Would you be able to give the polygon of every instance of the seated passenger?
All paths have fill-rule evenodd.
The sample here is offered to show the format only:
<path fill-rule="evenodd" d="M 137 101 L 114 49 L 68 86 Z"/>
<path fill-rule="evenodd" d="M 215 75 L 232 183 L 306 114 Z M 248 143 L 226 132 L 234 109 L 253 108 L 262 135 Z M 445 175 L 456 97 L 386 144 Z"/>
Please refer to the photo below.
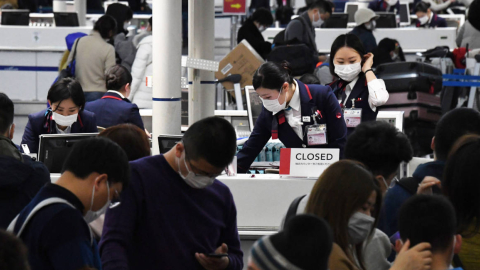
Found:
<path fill-rule="evenodd" d="M 259 8 L 254 12 L 252 16 L 247 19 L 239 30 L 237 37 L 237 43 L 239 43 L 244 39 L 250 44 L 257 53 L 265 59 L 271 50 L 272 44 L 264 39 L 262 32 L 273 24 L 273 17 L 270 11 L 264 8 Z"/>
<path fill-rule="evenodd" d="M 357 26 L 349 33 L 356 35 L 361 41 L 364 47 L 366 52 L 372 52 L 377 47 L 377 43 L 372 31 L 375 30 L 376 24 L 376 20 L 380 17 L 371 10 L 369 9 L 358 9 L 355 14 L 355 22 Z"/>
<path fill-rule="evenodd" d="M 25 246 L 22 241 L 10 233 L 3 231 L 5 230 L 0 229 L 0 269 L 11 270 L 31 270 L 28 263 L 27 250 Z"/>
<path fill-rule="evenodd" d="M 437 195 L 417 195 L 407 200 L 401 208 L 399 212 L 399 224 L 398 224 L 401 241 L 397 239 L 397 247 L 401 248 L 404 242 L 409 241 L 412 246 L 422 242 L 431 243 L 432 260 L 429 270 L 440 270 L 451 269 L 453 255 L 459 253 L 462 245 L 462 236 L 456 232 L 457 228 L 456 226 L 457 222 L 454 208 L 450 202 L 445 197 Z M 462 268 L 455 268 L 455 270 L 462 270 Z M 476 267 L 465 269 L 478 269 Z"/>
<path fill-rule="evenodd" d="M 48 93 L 47 97 L 49 108 L 28 116 L 28 121 L 23 135 L 21 144 L 27 144 L 31 153 L 37 153 L 39 144 L 39 135 L 44 134 L 58 134 L 81 133 L 94 133 L 98 131 L 97 129 L 95 115 L 88 111 L 84 110 L 85 104 L 85 99 L 82 88 L 79 82 L 70 78 L 66 78 L 59 81 L 52 85 Z"/>
<path fill-rule="evenodd" d="M 419 28 L 421 27 L 426 28 L 447 27 L 447 25 L 446 20 L 440 17 L 433 12 L 430 7 L 430 4 L 425 2 L 419 2 L 415 7 L 414 11 L 417 17 L 417 22 L 416 27 Z"/>
<path fill-rule="evenodd" d="M 32 199 L 40 189 L 41 187 L 50 182 L 50 175 L 47 169 L 42 163 L 33 161 L 29 156 L 23 155 L 20 152 L 12 141 L 15 129 L 14 118 L 14 104 L 4 93 L 0 93 L 0 229 L 6 229 L 10 223 L 15 217 Z M 8 269 L 1 267 L 0 269 Z"/>
<path fill-rule="evenodd" d="M 472 2 L 468 11 L 467 19 L 460 29 L 457 35 L 456 43 L 458 47 L 465 47 L 467 46 L 471 49 L 480 49 L 480 0 L 477 0 Z"/>
<path fill-rule="evenodd" d="M 128 27 L 133 17 L 133 12 L 130 7 L 120 3 L 114 3 L 109 5 L 105 14 L 113 17 L 116 21 L 116 29 L 114 32 L 113 39 L 110 44 L 114 45 L 117 59 L 116 58 L 116 63 L 122 65 L 127 68 L 128 71 L 131 71 L 131 68 L 135 59 L 136 49 L 133 44 L 133 36 L 128 36 Z"/>
<path fill-rule="evenodd" d="M 273 235 L 264 237 L 256 241 L 250 251 L 250 255 L 248 263 L 248 270 L 279 270 L 290 269 L 313 270 L 328 270 L 328 263 L 330 254 L 332 250 L 332 231 L 328 223 L 324 220 L 313 215 L 307 215 L 299 215 L 291 219 L 283 230 Z"/>
<path fill-rule="evenodd" d="M 33 270 L 54 269 L 77 270 L 86 267 L 101 269 L 101 264 L 97 246 L 88 224 L 94 220 L 110 207 L 115 207 L 119 205 L 118 199 L 123 188 L 128 186 L 130 175 L 130 170 L 126 154 L 117 144 L 106 138 L 92 138 L 78 141 L 74 145 L 63 166 L 62 174 L 55 184 L 49 184 L 43 187 L 31 202 L 26 206 L 9 226 L 8 231 L 12 232 L 24 242 L 28 249 L 29 262 Z"/>
<path fill-rule="evenodd" d="M 165 154 L 144 158 L 131 162 L 132 174 L 132 186 L 121 195 L 121 206 L 109 210 L 106 214 L 100 250 L 104 270 L 119 269 L 223 269 L 241 270 L 243 266 L 243 257 L 236 222 L 236 210 L 234 201 L 229 188 L 215 178 L 222 173 L 227 165 L 231 163 L 236 151 L 236 137 L 235 130 L 227 120 L 211 117 L 199 121 L 190 126 L 179 143 Z M 206 256 L 211 253 L 228 254 L 228 256 Z"/>
<path fill-rule="evenodd" d="M 106 71 L 105 78 L 108 91 L 101 99 L 86 103 L 85 109 L 94 113 L 96 117 L 97 126 L 106 128 L 120 124 L 129 123 L 134 124 L 143 130 L 144 126 L 137 105 L 131 103 L 131 101 L 126 98 L 130 93 L 130 88 L 132 81 L 132 76 L 128 70 L 123 66 L 119 65 L 115 65 Z"/>
<path fill-rule="evenodd" d="M 384 38 L 379 43 L 377 47 L 373 52 L 374 56 L 374 62 L 373 67 L 377 67 L 378 65 L 386 63 L 399 62 L 405 62 L 405 57 L 403 51 L 398 42 L 394 39 Z"/>
<path fill-rule="evenodd" d="M 368 9 L 370 9 L 374 11 L 375 12 L 391 12 L 399 14 L 400 10 L 400 1 L 398 0 L 373 0 L 368 4 Z"/>

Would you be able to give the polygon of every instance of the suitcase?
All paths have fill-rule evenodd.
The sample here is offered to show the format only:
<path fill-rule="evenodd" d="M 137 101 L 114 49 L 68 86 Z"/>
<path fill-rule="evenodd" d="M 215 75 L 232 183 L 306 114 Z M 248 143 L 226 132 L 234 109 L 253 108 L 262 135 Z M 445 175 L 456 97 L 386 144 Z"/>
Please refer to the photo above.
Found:
<path fill-rule="evenodd" d="M 429 64 L 420 62 L 396 62 L 394 63 L 388 63 L 382 64 L 377 67 L 375 72 L 377 77 L 383 79 L 385 82 L 387 91 L 390 93 L 407 92 L 421 92 L 435 94 L 441 91 L 443 82 L 442 73 L 439 69 Z"/>
<path fill-rule="evenodd" d="M 380 110 L 385 111 L 404 111 L 404 117 L 414 121 L 419 120 L 434 122 L 439 120 L 442 114 L 441 104 L 440 97 L 431 94 L 419 92 L 406 92 L 402 93 L 390 93 L 389 98 L 385 105 L 379 107 Z"/>

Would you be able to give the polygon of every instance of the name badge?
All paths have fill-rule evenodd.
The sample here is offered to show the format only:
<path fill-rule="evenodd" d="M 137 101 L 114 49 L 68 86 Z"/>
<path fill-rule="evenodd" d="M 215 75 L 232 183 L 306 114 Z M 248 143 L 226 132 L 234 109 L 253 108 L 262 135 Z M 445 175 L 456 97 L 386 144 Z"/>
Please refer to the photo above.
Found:
<path fill-rule="evenodd" d="M 302 119 L 303 122 L 310 122 L 311 121 L 311 117 L 309 116 L 303 116 Z"/>
<path fill-rule="evenodd" d="M 344 119 L 346 123 L 347 128 L 354 128 L 361 124 L 362 109 L 358 108 L 352 109 L 354 108 L 350 109 L 345 109 L 344 112 Z"/>
<path fill-rule="evenodd" d="M 320 124 L 322 125 L 310 125 L 306 127 L 307 133 L 307 141 L 309 146 L 322 145 L 324 145 L 328 143 L 327 136 L 327 128 L 325 124 Z"/>

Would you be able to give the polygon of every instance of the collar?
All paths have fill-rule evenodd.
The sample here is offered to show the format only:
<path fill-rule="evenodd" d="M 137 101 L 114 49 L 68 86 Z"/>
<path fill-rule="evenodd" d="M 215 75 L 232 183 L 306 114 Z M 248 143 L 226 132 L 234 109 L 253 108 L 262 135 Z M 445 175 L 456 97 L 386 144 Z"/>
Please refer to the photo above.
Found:
<path fill-rule="evenodd" d="M 297 111 L 301 110 L 300 109 L 300 93 L 299 95 L 300 90 L 297 82 L 294 78 L 295 90 L 293 94 L 292 98 L 289 103 L 289 106 L 293 109 Z"/>
<path fill-rule="evenodd" d="M 99 32 L 94 30 L 92 30 L 90 34 L 92 36 L 100 38 L 103 40 L 103 38 Z"/>
<path fill-rule="evenodd" d="M 119 92 L 114 90 L 109 90 L 106 92 L 113 93 L 114 93 L 118 95 L 123 99 L 125 99 L 125 96 Z"/>
<path fill-rule="evenodd" d="M 58 197 L 66 200 L 78 209 L 82 214 L 83 215 L 84 208 L 85 208 L 83 204 L 77 196 L 67 189 L 61 186 L 51 183 L 47 183 L 45 186 L 46 195 L 50 197 Z"/>
<path fill-rule="evenodd" d="M 312 29 L 314 28 L 313 25 L 313 24 L 309 16 L 308 11 L 309 10 L 305 11 L 305 12 L 299 16 L 302 16 L 306 21 L 308 26 Z"/>
<path fill-rule="evenodd" d="M 432 12 L 432 15 L 428 21 L 426 25 L 430 25 L 433 19 L 436 15 Z"/>
<path fill-rule="evenodd" d="M 354 87 L 357 82 L 359 78 L 359 76 L 357 76 L 354 80 L 349 83 L 348 86 L 349 86 L 351 91 L 353 91 Z"/>
<path fill-rule="evenodd" d="M 71 126 L 67 127 L 65 130 L 61 130 L 56 123 L 55 125 L 57 132 L 57 134 L 70 134 L 71 132 Z"/>

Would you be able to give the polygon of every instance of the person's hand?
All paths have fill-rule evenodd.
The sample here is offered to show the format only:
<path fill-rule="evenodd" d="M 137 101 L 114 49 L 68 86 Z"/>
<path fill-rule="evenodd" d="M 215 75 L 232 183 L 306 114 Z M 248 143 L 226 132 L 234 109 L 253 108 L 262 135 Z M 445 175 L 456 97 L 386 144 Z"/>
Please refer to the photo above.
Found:
<path fill-rule="evenodd" d="M 209 257 L 202 253 L 195 253 L 195 256 L 197 260 L 205 269 L 210 270 L 223 270 L 227 268 L 229 264 L 229 260 L 228 256 L 219 258 Z M 216 249 L 215 254 L 227 254 L 228 252 L 228 247 L 224 242 L 221 246 Z"/>
<path fill-rule="evenodd" d="M 427 270 L 431 269 L 432 258 L 431 247 L 430 243 L 421 243 L 409 249 L 410 245 L 410 241 L 408 239 L 403 246 L 399 251 L 397 256 L 392 266 L 389 270 L 402 270 L 406 269 L 411 270 Z M 398 250 L 400 246 L 400 240 L 397 240 L 396 246 Z"/>
<path fill-rule="evenodd" d="M 365 60 L 365 61 L 362 68 L 362 72 L 364 72 L 372 68 L 374 55 L 371 53 L 367 53 L 366 56 L 365 54 L 363 59 Z"/>
<path fill-rule="evenodd" d="M 145 128 L 145 132 L 148 138 L 152 138 L 151 132 L 150 134 L 149 131 L 146 129 Z"/>
<path fill-rule="evenodd" d="M 432 187 L 436 185 L 440 188 L 441 188 L 441 181 L 434 177 L 428 176 L 423 179 L 423 180 L 419 185 L 417 189 L 417 194 L 426 194 L 430 195 L 433 194 Z"/>

